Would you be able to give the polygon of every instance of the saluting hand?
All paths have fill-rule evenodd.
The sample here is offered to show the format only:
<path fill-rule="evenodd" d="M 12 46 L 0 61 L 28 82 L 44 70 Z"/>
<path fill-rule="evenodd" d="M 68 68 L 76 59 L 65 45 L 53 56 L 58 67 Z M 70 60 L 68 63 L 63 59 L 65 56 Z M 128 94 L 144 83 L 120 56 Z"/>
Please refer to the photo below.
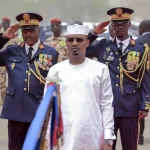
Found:
<path fill-rule="evenodd" d="M 13 24 L 15 25 L 11 25 L 3 34 L 3 37 L 8 39 L 12 39 L 16 37 L 17 36 L 16 32 L 20 27 L 20 25 L 18 24 Z"/>
<path fill-rule="evenodd" d="M 101 34 L 107 30 L 105 29 L 104 29 L 110 22 L 111 21 L 107 21 L 103 22 L 97 25 L 93 30 L 94 33 L 97 34 Z"/>

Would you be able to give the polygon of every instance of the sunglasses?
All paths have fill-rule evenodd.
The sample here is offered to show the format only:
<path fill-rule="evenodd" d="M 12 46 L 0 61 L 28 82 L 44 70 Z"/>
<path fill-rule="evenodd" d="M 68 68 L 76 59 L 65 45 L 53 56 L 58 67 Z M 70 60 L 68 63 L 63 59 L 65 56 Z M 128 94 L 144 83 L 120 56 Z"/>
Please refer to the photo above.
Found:
<path fill-rule="evenodd" d="M 71 38 L 67 38 L 67 42 L 73 43 L 75 40 L 77 43 L 81 43 L 85 40 L 83 38 L 79 38 L 69 37 Z"/>

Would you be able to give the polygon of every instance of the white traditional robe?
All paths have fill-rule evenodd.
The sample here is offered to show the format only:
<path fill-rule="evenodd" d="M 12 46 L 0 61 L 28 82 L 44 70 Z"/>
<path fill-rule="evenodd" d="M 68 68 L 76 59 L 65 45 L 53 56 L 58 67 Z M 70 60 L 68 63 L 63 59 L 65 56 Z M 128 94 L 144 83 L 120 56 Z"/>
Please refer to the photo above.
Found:
<path fill-rule="evenodd" d="M 64 128 L 64 144 L 61 150 L 101 150 L 103 143 L 104 139 L 113 139 L 113 124 L 114 126 L 113 117 L 113 110 L 112 103 L 113 97 L 111 83 L 109 73 L 107 66 L 103 64 L 90 59 L 86 58 L 83 64 L 77 65 L 73 65 L 69 63 L 69 59 L 57 64 L 50 68 L 47 78 L 47 81 L 49 81 L 50 77 L 54 76 L 58 70 L 58 76 L 61 78 L 62 82 L 60 82 L 61 106 L 63 118 Z M 46 92 L 46 87 L 45 90 Z"/>

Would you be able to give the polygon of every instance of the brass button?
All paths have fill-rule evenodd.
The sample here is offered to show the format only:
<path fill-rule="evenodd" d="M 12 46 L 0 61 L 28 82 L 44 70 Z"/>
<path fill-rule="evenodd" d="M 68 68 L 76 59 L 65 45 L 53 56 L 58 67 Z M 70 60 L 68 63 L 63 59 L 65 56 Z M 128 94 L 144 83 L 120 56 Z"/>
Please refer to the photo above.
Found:
<path fill-rule="evenodd" d="M 27 65 L 30 65 L 30 63 L 27 63 Z"/>
<path fill-rule="evenodd" d="M 134 89 L 134 94 L 136 92 Z"/>
<path fill-rule="evenodd" d="M 27 79 L 23 80 L 26 82 L 27 82 Z"/>
<path fill-rule="evenodd" d="M 25 91 L 28 89 L 24 88 L 24 92 Z"/>
<path fill-rule="evenodd" d="M 28 73 L 28 71 L 25 72 Z"/>
<path fill-rule="evenodd" d="M 116 68 L 119 69 L 119 66 Z"/>
<path fill-rule="evenodd" d="M 116 78 L 119 78 L 119 75 L 116 75 Z"/>
<path fill-rule="evenodd" d="M 147 99 L 149 97 L 147 94 Z"/>
<path fill-rule="evenodd" d="M 115 85 L 118 86 L 118 84 Z"/>

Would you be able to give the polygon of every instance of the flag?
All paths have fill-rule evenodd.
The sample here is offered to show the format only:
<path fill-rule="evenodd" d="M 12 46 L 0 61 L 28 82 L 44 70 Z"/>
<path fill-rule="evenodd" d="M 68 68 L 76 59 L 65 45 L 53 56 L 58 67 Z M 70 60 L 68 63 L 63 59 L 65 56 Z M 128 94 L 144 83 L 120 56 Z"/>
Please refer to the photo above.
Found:
<path fill-rule="evenodd" d="M 54 147 L 58 147 L 59 150 L 60 146 L 60 143 L 63 142 L 63 122 L 61 110 L 60 94 L 59 89 L 59 85 L 53 82 L 49 83 L 51 84 L 47 84 L 47 90 L 43 99 L 37 110 L 36 114 L 31 124 L 26 137 L 25 140 L 23 147 L 23 150 L 44 150 L 47 145 L 48 142 L 47 141 L 45 146 L 45 140 L 48 140 L 45 138 L 46 134 L 49 130 L 47 127 L 47 124 L 45 127 L 45 122 L 48 121 L 52 121 L 50 122 L 51 126 L 50 133 L 51 133 L 49 137 L 50 139 L 49 147 L 52 149 Z M 46 117 L 48 114 L 49 111 L 49 115 L 52 111 L 52 114 L 51 119 L 46 120 Z M 44 136 L 43 135 L 43 131 L 45 131 Z M 50 118 L 50 114 L 48 117 Z M 61 140 L 61 141 L 59 140 L 60 138 Z"/>

